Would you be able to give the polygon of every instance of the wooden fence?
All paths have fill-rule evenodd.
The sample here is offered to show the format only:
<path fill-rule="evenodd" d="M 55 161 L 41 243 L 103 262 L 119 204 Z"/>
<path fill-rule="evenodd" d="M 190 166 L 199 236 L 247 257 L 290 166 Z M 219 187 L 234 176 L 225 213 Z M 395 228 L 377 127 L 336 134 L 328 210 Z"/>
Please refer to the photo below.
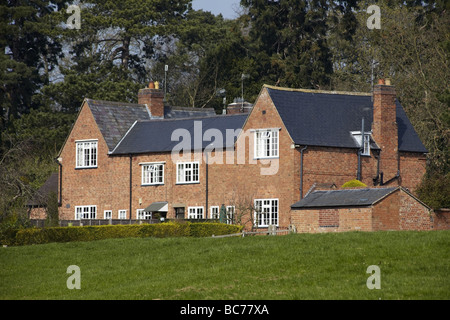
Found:
<path fill-rule="evenodd" d="M 295 232 L 291 229 L 281 229 L 277 230 L 273 230 L 249 232 L 245 231 L 239 233 L 224 235 L 214 235 L 211 237 L 216 238 L 235 237 L 237 236 L 242 237 L 253 235 L 285 235 Z"/>

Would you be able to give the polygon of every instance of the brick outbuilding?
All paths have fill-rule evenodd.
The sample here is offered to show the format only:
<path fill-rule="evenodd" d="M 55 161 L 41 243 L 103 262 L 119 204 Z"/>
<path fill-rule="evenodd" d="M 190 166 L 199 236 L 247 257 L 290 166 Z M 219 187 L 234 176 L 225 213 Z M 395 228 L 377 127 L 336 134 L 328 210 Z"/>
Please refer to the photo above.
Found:
<path fill-rule="evenodd" d="M 307 232 L 311 233 L 326 232 L 361 231 L 396 230 L 432 230 L 434 226 L 435 215 L 429 207 L 401 186 L 393 188 L 371 188 L 357 189 L 323 190 L 313 191 L 300 201 L 292 205 L 291 215 L 292 223 L 298 232 Z"/>

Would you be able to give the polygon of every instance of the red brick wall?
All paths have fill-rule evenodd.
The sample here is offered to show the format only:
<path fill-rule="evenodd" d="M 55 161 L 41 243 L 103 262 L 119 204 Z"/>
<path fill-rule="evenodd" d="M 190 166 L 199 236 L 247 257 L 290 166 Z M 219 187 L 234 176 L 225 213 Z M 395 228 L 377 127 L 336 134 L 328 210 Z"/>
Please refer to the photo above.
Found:
<path fill-rule="evenodd" d="M 430 209 L 429 209 L 402 190 L 400 190 L 400 194 L 399 227 L 400 230 L 433 230 L 433 221 Z"/>
<path fill-rule="evenodd" d="M 374 205 L 372 210 L 373 218 L 373 230 L 399 230 L 399 224 L 400 196 L 399 191 L 396 191 L 385 198 L 381 201 Z"/>
<path fill-rule="evenodd" d="M 315 233 L 326 232 L 366 231 L 372 231 L 372 209 L 369 207 L 359 207 L 357 208 L 339 208 L 315 209 L 293 210 L 291 211 L 292 219 L 292 224 L 295 225 L 297 232 Z M 329 221 L 336 223 L 338 220 L 338 226 L 334 227 L 324 227 L 324 220 L 322 220 L 324 215 L 328 215 Z"/>
<path fill-rule="evenodd" d="M 418 186 L 422 181 L 422 179 L 426 171 L 426 156 L 422 154 L 401 152 L 400 155 L 401 179 L 401 186 L 402 186 L 410 190 L 411 193 L 415 194 Z"/>

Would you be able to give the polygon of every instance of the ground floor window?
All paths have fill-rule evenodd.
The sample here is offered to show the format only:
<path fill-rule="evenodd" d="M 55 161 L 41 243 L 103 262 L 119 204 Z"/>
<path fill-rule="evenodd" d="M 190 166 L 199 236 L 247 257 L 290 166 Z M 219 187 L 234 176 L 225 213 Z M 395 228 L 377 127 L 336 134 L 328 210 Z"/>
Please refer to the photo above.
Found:
<path fill-rule="evenodd" d="M 233 223 L 233 219 L 235 211 L 235 206 L 227 206 L 226 209 L 227 218 L 226 216 L 227 222 L 227 224 L 231 224 Z"/>
<path fill-rule="evenodd" d="M 210 209 L 210 215 L 211 219 L 219 219 L 220 217 L 219 206 L 211 206 Z"/>
<path fill-rule="evenodd" d="M 86 219 L 96 219 L 97 206 L 76 206 L 75 209 L 75 220 Z"/>
<path fill-rule="evenodd" d="M 118 219 L 126 219 L 127 214 L 127 210 L 119 210 L 118 213 Z"/>
<path fill-rule="evenodd" d="M 203 219 L 203 207 L 188 207 L 188 219 Z"/>
<path fill-rule="evenodd" d="M 278 199 L 255 199 L 255 225 L 258 227 L 267 227 L 270 225 L 274 225 L 279 226 L 279 220 L 278 209 L 279 203 Z"/>
<path fill-rule="evenodd" d="M 112 219 L 112 210 L 104 210 L 104 219 Z"/>
<path fill-rule="evenodd" d="M 137 209 L 137 219 L 140 220 L 138 219 L 147 220 L 152 219 L 152 214 L 151 212 L 147 212 L 143 211 L 146 209 Z"/>

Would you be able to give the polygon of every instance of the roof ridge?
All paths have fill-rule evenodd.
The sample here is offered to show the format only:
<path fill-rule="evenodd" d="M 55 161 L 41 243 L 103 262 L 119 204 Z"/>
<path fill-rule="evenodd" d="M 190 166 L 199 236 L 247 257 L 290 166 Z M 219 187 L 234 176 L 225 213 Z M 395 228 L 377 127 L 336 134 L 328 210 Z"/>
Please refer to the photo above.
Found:
<path fill-rule="evenodd" d="M 221 115 L 196 116 L 194 117 L 174 118 L 154 119 L 144 119 L 138 120 L 136 121 L 141 123 L 152 122 L 159 122 L 178 121 L 189 120 L 210 119 L 214 118 L 216 119 L 227 118 L 231 117 L 244 116 L 248 116 L 248 114 L 228 114 L 224 115 L 220 114 Z"/>
<path fill-rule="evenodd" d="M 89 103 L 98 103 L 109 104 L 119 106 L 123 105 L 145 107 L 145 104 L 134 103 L 128 102 L 123 102 L 113 101 L 101 100 L 86 98 L 85 100 Z"/>
<path fill-rule="evenodd" d="M 347 95 L 364 96 L 372 96 L 372 93 L 362 92 L 339 91 L 327 90 L 309 89 L 281 87 L 265 84 L 263 86 L 270 89 L 275 90 L 294 92 L 314 93 L 325 94 Z"/>

